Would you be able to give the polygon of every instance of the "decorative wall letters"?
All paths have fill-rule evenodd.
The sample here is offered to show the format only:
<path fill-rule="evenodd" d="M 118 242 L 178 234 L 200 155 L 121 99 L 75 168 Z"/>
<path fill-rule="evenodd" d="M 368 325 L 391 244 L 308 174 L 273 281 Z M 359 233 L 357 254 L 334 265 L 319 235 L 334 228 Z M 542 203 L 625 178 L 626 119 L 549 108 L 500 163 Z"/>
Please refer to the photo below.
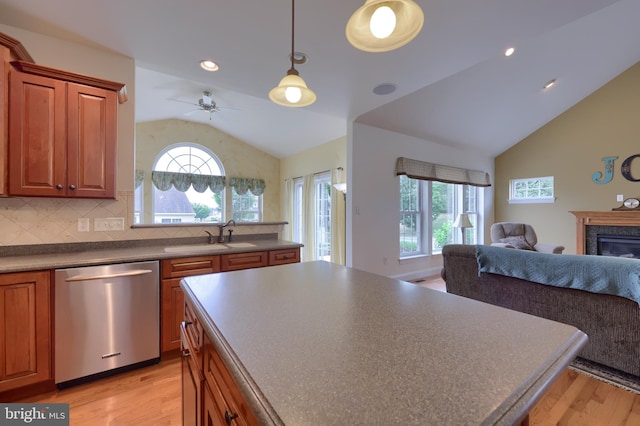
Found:
<path fill-rule="evenodd" d="M 614 166 L 614 161 L 619 157 L 606 157 L 602 158 L 605 164 L 605 169 L 604 174 L 598 170 L 592 174 L 592 181 L 597 184 L 605 184 L 610 182 L 613 178 Z M 623 161 L 621 168 L 621 173 L 624 178 L 632 182 L 640 182 L 640 178 L 636 179 L 631 175 L 631 165 L 634 159 L 640 157 L 640 154 L 636 154 L 630 156 Z"/>
<path fill-rule="evenodd" d="M 597 184 L 605 184 L 611 181 L 613 176 L 613 172 L 614 160 L 618 158 L 617 156 L 615 157 L 606 157 L 601 159 L 605 162 L 605 172 L 603 177 L 602 172 L 597 171 L 592 174 L 592 181 Z"/>

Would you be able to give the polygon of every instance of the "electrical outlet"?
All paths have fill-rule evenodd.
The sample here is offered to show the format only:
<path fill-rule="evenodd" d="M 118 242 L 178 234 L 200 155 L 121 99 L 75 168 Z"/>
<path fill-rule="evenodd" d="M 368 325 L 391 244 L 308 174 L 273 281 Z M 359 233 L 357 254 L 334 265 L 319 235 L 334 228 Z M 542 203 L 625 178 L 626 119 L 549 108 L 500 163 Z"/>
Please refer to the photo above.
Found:
<path fill-rule="evenodd" d="M 89 232 L 90 230 L 90 222 L 89 218 L 78 218 L 77 227 L 77 231 L 80 232 Z"/>
<path fill-rule="evenodd" d="M 616 201 L 618 202 L 622 202 L 624 201 L 624 197 L 623 194 L 617 194 L 617 196 Z"/>
<path fill-rule="evenodd" d="M 120 217 L 118 218 L 98 218 L 94 219 L 94 231 L 124 231 L 124 218 Z"/>

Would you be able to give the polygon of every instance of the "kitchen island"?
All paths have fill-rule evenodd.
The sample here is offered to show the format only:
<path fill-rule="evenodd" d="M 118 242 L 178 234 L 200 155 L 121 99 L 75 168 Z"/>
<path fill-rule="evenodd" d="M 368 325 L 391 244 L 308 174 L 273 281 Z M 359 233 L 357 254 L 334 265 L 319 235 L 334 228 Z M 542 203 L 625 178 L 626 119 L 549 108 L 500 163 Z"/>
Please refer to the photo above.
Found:
<path fill-rule="evenodd" d="M 586 342 L 586 335 L 573 327 L 339 265 L 318 261 L 259 269 L 189 277 L 181 282 L 185 294 L 186 310 L 200 326 L 218 361 L 222 363 L 238 392 L 258 424 L 317 425 L 358 424 L 473 425 L 488 424 L 510 425 L 520 423 L 557 376 L 573 359 Z M 232 420 L 237 413 L 226 411 Z"/>

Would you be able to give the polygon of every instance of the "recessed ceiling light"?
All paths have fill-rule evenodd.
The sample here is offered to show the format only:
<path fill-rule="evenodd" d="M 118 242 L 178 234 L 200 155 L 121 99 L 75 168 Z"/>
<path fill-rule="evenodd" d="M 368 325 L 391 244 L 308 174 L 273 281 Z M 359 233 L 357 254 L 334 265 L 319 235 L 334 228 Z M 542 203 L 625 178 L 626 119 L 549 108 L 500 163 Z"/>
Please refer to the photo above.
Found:
<path fill-rule="evenodd" d="M 390 83 L 382 83 L 384 84 L 380 84 L 373 89 L 373 93 L 377 95 L 387 95 L 393 93 L 397 88 L 398 87 L 394 84 Z"/>
<path fill-rule="evenodd" d="M 207 71 L 217 71 L 219 68 L 218 64 L 211 60 L 203 60 L 200 62 L 200 66 Z"/>
<path fill-rule="evenodd" d="M 511 47 L 507 49 L 506 49 L 504 53 L 505 56 L 507 57 L 511 56 L 515 52 L 515 48 Z"/>
<path fill-rule="evenodd" d="M 543 87 L 543 89 L 548 89 L 552 87 L 556 84 L 556 79 L 551 79 L 553 80 L 549 80 Z"/>

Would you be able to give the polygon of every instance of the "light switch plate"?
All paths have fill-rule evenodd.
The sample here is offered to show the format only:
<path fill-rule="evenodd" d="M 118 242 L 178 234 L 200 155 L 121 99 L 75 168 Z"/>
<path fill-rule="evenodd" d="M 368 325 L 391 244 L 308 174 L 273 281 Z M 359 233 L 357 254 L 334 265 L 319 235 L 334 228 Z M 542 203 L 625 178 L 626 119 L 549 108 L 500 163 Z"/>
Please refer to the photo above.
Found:
<path fill-rule="evenodd" d="M 623 194 L 617 194 L 617 198 L 616 200 L 617 202 L 621 202 L 624 201 L 624 197 Z"/>
<path fill-rule="evenodd" d="M 90 222 L 89 218 L 78 218 L 77 227 L 77 231 L 80 232 L 89 232 L 90 230 Z"/>

